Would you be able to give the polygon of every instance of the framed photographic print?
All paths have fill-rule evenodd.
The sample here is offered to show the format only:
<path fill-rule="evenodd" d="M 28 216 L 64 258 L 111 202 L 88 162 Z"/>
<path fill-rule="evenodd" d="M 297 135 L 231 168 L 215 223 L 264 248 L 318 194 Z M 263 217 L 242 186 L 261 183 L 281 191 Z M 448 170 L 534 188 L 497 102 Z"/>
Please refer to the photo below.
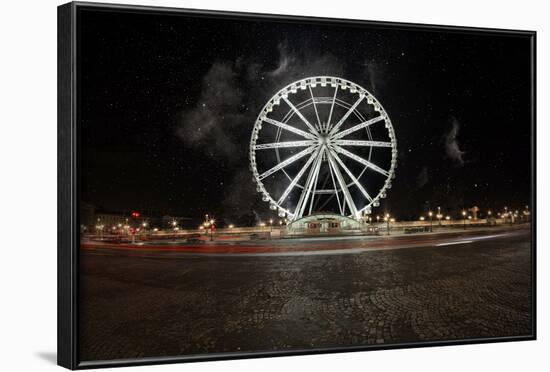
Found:
<path fill-rule="evenodd" d="M 69 369 L 288 355 L 535 339 L 535 32 L 117 5 L 70 3 L 58 7 L 58 238 L 58 362 Z"/>

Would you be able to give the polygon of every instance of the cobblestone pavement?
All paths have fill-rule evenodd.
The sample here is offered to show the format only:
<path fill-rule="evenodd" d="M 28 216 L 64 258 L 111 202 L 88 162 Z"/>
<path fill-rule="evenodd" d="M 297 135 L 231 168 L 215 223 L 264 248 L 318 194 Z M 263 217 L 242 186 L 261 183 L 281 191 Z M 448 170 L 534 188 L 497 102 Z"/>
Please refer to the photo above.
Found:
<path fill-rule="evenodd" d="M 170 255 L 106 251 L 81 253 L 80 308 L 80 357 L 82 361 L 198 354 L 217 352 L 287 350 L 294 349 L 349 346 L 501 336 L 527 335 L 531 333 L 531 263 L 529 234 L 476 241 L 469 244 L 372 251 L 355 254 L 264 257 Z"/>

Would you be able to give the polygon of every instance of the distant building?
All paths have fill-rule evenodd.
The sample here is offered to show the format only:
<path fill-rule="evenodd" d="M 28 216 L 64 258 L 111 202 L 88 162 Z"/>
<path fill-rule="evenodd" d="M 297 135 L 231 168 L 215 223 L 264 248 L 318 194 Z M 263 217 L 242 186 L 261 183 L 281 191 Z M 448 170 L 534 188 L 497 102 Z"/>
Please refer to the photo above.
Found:
<path fill-rule="evenodd" d="M 94 225 L 104 225 L 106 229 L 110 229 L 113 227 L 120 225 L 129 225 L 133 227 L 142 223 L 144 219 L 143 217 L 133 218 L 129 215 L 119 213 L 105 212 L 95 213 Z"/>
<path fill-rule="evenodd" d="M 103 226 L 103 231 L 110 231 L 115 227 L 121 227 L 128 226 L 132 228 L 142 227 L 145 222 L 148 229 L 149 228 L 167 229 L 171 227 L 174 220 L 178 227 L 183 229 L 191 227 L 192 219 L 187 217 L 152 215 L 145 215 L 140 213 L 137 215 L 127 212 L 128 213 L 107 210 L 96 207 L 88 203 L 80 202 L 80 223 L 82 231 L 95 231 L 97 226 Z"/>

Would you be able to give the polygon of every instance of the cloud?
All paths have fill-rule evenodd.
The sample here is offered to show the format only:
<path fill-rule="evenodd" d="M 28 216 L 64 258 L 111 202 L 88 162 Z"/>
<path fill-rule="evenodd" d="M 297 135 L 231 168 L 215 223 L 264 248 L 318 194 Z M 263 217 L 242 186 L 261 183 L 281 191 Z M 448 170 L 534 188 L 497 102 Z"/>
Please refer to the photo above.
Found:
<path fill-rule="evenodd" d="M 244 95 L 237 82 L 237 74 L 232 63 L 215 62 L 202 80 L 202 89 L 198 103 L 194 108 L 181 113 L 177 134 L 187 146 L 191 147 L 209 145 L 213 145 L 217 153 L 230 159 L 230 155 L 234 153 L 236 144 L 232 134 L 234 127 L 242 123 L 243 116 L 239 109 Z"/>
<path fill-rule="evenodd" d="M 426 166 L 424 166 L 421 171 L 418 175 L 416 181 L 417 188 L 419 189 L 426 185 L 427 184 L 429 180 L 429 176 L 428 169 Z"/>
<path fill-rule="evenodd" d="M 465 162 L 464 159 L 465 152 L 461 150 L 457 139 L 459 131 L 460 125 L 456 118 L 452 118 L 452 126 L 448 133 L 445 134 L 444 139 L 445 146 L 445 150 L 447 157 L 451 159 L 455 164 L 459 166 L 463 166 Z"/>
<path fill-rule="evenodd" d="M 368 60 L 364 62 L 365 69 L 365 73 L 369 83 L 370 87 L 371 93 L 375 94 L 375 95 L 379 93 L 380 89 L 383 87 L 385 71 L 384 65 L 378 62 L 374 60 Z"/>
<path fill-rule="evenodd" d="M 242 159 L 235 159 L 236 151 L 241 148 L 247 149 L 246 142 L 251 132 L 253 124 L 260 109 L 274 93 L 289 83 L 309 76 L 326 75 L 345 77 L 345 62 L 329 53 L 319 54 L 303 52 L 299 50 L 291 50 L 286 43 L 279 43 L 278 48 L 279 57 L 274 67 L 244 56 L 232 61 L 219 61 L 214 63 L 202 79 L 202 87 L 199 99 L 195 106 L 181 112 L 176 132 L 186 146 L 193 147 L 210 146 L 217 155 L 224 156 L 230 161 Z M 373 64 L 366 77 L 370 82 L 378 82 L 380 73 Z"/>

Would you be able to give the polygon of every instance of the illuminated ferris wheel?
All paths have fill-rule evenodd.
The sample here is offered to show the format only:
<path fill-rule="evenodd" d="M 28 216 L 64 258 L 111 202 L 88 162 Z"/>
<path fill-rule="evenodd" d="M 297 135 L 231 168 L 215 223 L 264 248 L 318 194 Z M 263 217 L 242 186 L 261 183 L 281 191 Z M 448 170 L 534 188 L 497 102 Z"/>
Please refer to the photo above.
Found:
<path fill-rule="evenodd" d="M 272 210 L 277 210 L 280 217 L 286 216 L 291 222 L 316 212 L 332 212 L 358 219 L 365 214 L 370 214 L 373 207 L 379 206 L 379 198 L 385 198 L 395 174 L 397 162 L 397 146 L 395 134 L 389 116 L 377 99 L 363 87 L 342 78 L 319 76 L 306 78 L 292 83 L 280 90 L 267 102 L 259 114 L 252 130 L 249 152 L 250 165 L 257 188 L 264 201 L 269 203 Z"/>

